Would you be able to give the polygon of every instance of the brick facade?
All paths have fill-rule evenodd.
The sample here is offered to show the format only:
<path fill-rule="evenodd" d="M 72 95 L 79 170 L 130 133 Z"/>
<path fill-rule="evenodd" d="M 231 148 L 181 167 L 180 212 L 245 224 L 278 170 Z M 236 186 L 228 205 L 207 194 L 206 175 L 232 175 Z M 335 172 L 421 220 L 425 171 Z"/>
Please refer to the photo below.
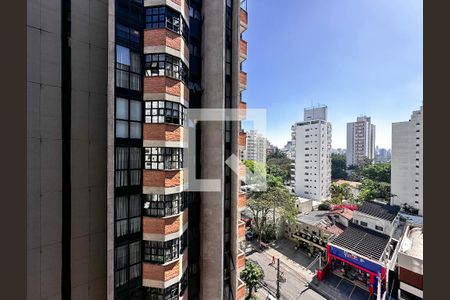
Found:
<path fill-rule="evenodd" d="M 144 140 L 168 141 L 174 141 L 179 142 L 183 141 L 184 132 L 184 128 L 178 125 L 164 124 L 144 124 L 143 137 Z"/>
<path fill-rule="evenodd" d="M 166 235 L 178 232 L 180 231 L 180 216 L 173 217 L 164 218 L 146 217 L 143 218 L 143 229 L 145 233 L 152 234 L 164 234 Z"/>
<path fill-rule="evenodd" d="M 178 259 L 177 261 L 164 266 L 162 265 L 146 263 L 143 264 L 143 277 L 144 279 L 160 281 L 168 281 L 179 276 L 180 272 L 180 262 Z"/>
<path fill-rule="evenodd" d="M 152 170 L 143 170 L 143 185 L 151 187 L 176 187 L 183 183 L 183 171 L 181 170 L 172 171 Z"/>
<path fill-rule="evenodd" d="M 246 207 L 246 194 L 247 193 L 243 192 L 239 194 L 239 198 L 238 207 L 240 209 L 242 209 Z"/>

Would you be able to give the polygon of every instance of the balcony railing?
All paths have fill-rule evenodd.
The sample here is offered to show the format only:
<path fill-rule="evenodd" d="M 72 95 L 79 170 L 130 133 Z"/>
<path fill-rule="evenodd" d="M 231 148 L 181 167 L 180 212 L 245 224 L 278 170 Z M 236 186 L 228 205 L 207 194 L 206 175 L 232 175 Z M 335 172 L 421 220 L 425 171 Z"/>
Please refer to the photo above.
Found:
<path fill-rule="evenodd" d="M 247 85 L 247 73 L 243 71 L 241 71 L 240 74 L 240 84 L 241 90 L 244 89 L 246 89 Z"/>
<path fill-rule="evenodd" d="M 247 57 L 247 41 L 246 41 L 242 39 L 240 41 L 240 56 L 242 60 L 245 60 Z"/>

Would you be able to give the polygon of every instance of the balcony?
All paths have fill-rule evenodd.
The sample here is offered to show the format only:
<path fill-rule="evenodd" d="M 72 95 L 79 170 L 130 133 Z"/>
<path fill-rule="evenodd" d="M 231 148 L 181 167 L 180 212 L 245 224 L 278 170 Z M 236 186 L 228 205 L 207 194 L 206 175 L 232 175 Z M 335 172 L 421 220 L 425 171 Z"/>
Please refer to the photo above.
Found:
<path fill-rule="evenodd" d="M 244 282 L 239 278 L 238 279 L 237 297 L 237 300 L 243 300 L 245 298 L 246 292 L 246 286 Z"/>
<path fill-rule="evenodd" d="M 247 11 L 245 11 L 242 7 L 240 10 L 240 22 L 241 32 L 245 31 L 247 29 L 248 25 L 248 15 Z"/>
<path fill-rule="evenodd" d="M 246 167 L 245 165 L 241 163 L 239 166 L 239 176 L 241 180 L 245 180 L 246 176 Z"/>
<path fill-rule="evenodd" d="M 246 260 L 245 259 L 245 252 L 240 249 L 238 249 L 237 260 L 237 268 L 239 272 L 243 270 L 241 269 L 244 269 Z"/>
<path fill-rule="evenodd" d="M 247 108 L 247 103 L 241 100 L 239 106 L 240 111 L 239 114 L 241 120 L 245 120 L 246 118 L 247 112 L 246 114 Z"/>
<path fill-rule="evenodd" d="M 247 73 L 243 71 L 241 71 L 240 74 L 240 87 L 241 91 L 246 89 L 247 85 Z"/>
<path fill-rule="evenodd" d="M 242 39 L 240 41 L 240 55 L 241 61 L 245 60 L 247 57 L 247 41 L 246 41 Z"/>
<path fill-rule="evenodd" d="M 245 209 L 246 205 L 246 192 L 240 192 L 239 196 L 238 205 L 238 210 L 242 210 Z"/>
<path fill-rule="evenodd" d="M 242 240 L 245 239 L 246 227 L 246 223 L 244 221 L 240 220 L 238 222 L 238 240 Z"/>
<path fill-rule="evenodd" d="M 239 144 L 240 148 L 245 149 L 246 147 L 246 133 L 244 131 L 240 131 L 239 134 Z"/>

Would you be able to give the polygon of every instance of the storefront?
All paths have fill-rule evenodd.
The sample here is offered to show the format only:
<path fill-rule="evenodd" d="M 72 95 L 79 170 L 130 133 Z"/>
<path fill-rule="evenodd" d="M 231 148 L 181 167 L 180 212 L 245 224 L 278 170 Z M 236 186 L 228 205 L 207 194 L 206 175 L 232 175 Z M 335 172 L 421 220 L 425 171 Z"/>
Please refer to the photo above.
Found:
<path fill-rule="evenodd" d="M 366 289 L 372 294 L 377 292 L 379 279 L 381 279 L 381 291 L 384 291 L 385 269 L 382 265 L 378 263 L 331 245 L 329 245 L 327 250 L 328 256 L 329 271 L 341 277 L 343 277 L 351 281 L 356 285 L 364 289 Z"/>
<path fill-rule="evenodd" d="M 368 291 L 372 294 L 384 293 L 385 288 L 386 270 L 384 266 L 383 258 L 390 242 L 390 237 L 380 233 L 375 232 L 357 225 L 351 224 L 342 234 L 327 244 L 327 264 L 322 270 L 318 270 L 317 276 L 318 280 L 323 280 L 327 273 L 331 272 L 338 276 L 351 281 L 359 287 Z"/>

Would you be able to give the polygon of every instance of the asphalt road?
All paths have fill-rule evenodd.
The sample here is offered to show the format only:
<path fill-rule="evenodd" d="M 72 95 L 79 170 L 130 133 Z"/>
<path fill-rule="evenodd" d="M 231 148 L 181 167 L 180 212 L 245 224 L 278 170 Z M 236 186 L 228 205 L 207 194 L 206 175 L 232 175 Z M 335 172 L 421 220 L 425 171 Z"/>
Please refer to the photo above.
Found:
<path fill-rule="evenodd" d="M 318 300 L 327 299 L 309 288 L 307 282 L 280 260 L 280 269 L 286 281 L 281 284 L 281 299 L 292 300 Z M 269 292 L 274 296 L 276 293 L 276 278 L 277 272 L 276 267 L 271 265 L 271 257 L 264 252 L 254 252 L 246 257 L 248 260 L 252 260 L 258 263 L 264 271 L 265 276 L 264 281 L 267 286 L 259 289 L 257 294 L 260 296 L 260 299 L 266 299 Z"/>

